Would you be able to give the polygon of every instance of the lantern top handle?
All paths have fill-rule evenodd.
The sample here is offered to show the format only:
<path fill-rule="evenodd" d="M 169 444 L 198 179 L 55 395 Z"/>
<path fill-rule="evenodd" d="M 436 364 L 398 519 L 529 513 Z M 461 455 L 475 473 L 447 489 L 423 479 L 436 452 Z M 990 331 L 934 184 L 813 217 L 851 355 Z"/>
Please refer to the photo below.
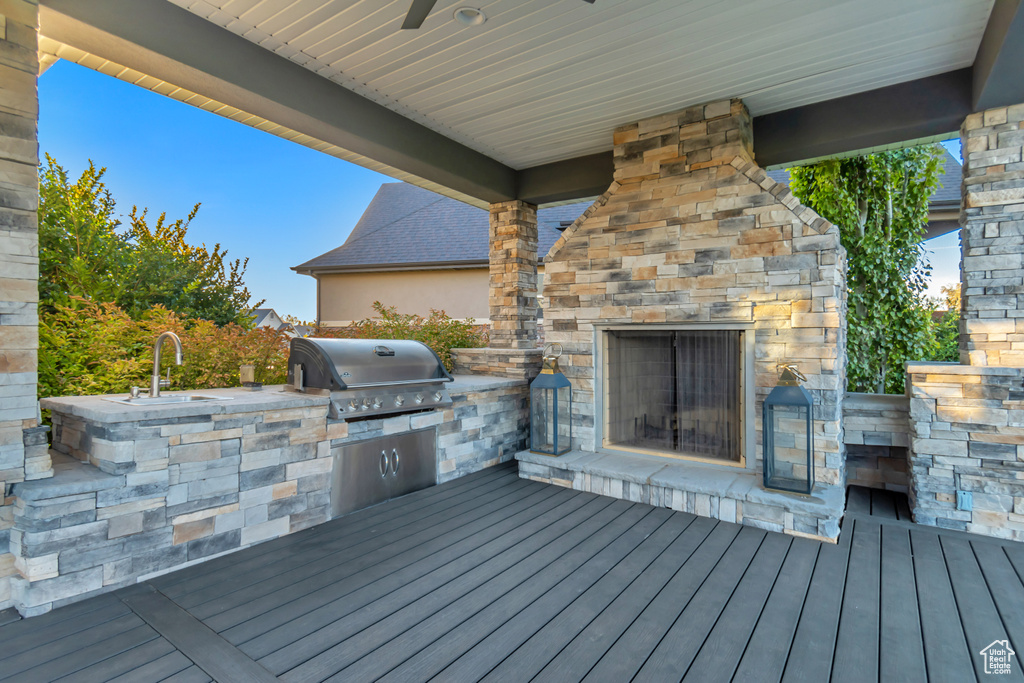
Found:
<path fill-rule="evenodd" d="M 806 382 L 807 378 L 799 371 L 796 365 L 790 364 L 780 364 L 776 367 L 779 372 L 779 386 L 797 386 L 802 382 Z"/>
<path fill-rule="evenodd" d="M 542 356 L 546 359 L 557 359 L 562 355 L 563 351 L 562 345 L 556 342 L 554 343 L 550 343 L 545 346 Z M 557 353 L 553 350 L 557 347 Z"/>

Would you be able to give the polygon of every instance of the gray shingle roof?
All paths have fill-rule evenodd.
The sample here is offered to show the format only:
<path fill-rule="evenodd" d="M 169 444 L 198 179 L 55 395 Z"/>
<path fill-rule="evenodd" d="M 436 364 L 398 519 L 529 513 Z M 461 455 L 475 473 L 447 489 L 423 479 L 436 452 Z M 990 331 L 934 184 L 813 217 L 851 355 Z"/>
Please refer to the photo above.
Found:
<path fill-rule="evenodd" d="M 343 245 L 294 268 L 299 271 L 348 270 L 386 266 L 403 266 L 449 264 L 458 265 L 485 264 L 488 259 L 488 212 L 461 202 L 406 183 L 388 183 L 382 185 Z M 589 205 L 589 201 L 543 209 L 538 212 L 539 254 L 545 254 L 558 238 L 560 222 L 573 222 Z"/>
<path fill-rule="evenodd" d="M 382 185 L 343 245 L 293 268 L 299 272 L 368 269 L 392 266 L 436 266 L 440 264 L 463 265 L 485 264 L 488 259 L 488 215 L 487 211 L 406 183 L 397 182 Z M 538 254 L 546 254 L 560 235 L 559 229 L 574 221 L 591 203 L 582 202 L 542 209 L 538 213 Z M 939 179 L 942 184 L 931 197 L 932 204 L 958 204 L 960 199 L 961 165 L 945 150 L 944 164 L 945 174 Z M 768 172 L 774 180 L 789 185 L 789 173 L 785 169 Z"/>

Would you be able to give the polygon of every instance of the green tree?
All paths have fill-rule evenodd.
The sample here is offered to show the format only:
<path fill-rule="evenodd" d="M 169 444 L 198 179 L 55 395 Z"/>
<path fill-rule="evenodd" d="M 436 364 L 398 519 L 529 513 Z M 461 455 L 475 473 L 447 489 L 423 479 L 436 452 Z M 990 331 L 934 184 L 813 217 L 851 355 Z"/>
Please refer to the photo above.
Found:
<path fill-rule="evenodd" d="M 921 242 L 927 220 L 929 200 L 939 181 L 941 154 L 939 145 L 927 145 L 829 161 L 792 169 L 792 190 L 805 204 L 839 227 L 843 246 L 848 252 L 848 388 L 853 391 L 903 393 L 905 361 L 929 359 L 935 346 L 930 310 L 922 298 L 931 269 L 922 258 Z"/>
<path fill-rule="evenodd" d="M 941 314 L 936 321 L 934 314 L 935 326 L 936 348 L 930 359 L 945 362 L 959 362 L 959 326 L 961 314 L 961 290 L 960 285 L 943 286 L 941 290 L 945 298 L 935 303 L 935 314 Z"/>
<path fill-rule="evenodd" d="M 227 260 L 227 252 L 218 244 L 211 248 L 189 244 L 186 233 L 199 208 L 197 203 L 186 218 L 171 221 L 162 213 L 151 227 L 147 210 L 133 207 L 126 230 L 115 217 L 116 203 L 103 182 L 104 168 L 97 169 L 92 162 L 76 181 L 71 181 L 67 172 L 48 154 L 40 175 L 40 298 L 44 315 L 58 305 L 75 305 L 76 298 L 115 304 L 136 319 L 155 305 L 161 305 L 189 319 L 208 320 L 220 325 L 233 322 L 248 326 L 251 309 L 261 304 L 250 304 L 251 295 L 243 282 L 248 260 Z"/>

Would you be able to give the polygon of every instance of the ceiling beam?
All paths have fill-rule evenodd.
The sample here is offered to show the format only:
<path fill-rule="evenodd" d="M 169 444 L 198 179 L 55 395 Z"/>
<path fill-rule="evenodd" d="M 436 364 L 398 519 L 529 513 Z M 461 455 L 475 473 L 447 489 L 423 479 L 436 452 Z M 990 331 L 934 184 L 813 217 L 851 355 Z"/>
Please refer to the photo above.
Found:
<path fill-rule="evenodd" d="M 295 63 L 164 0 L 42 0 L 40 12 L 41 31 L 46 37 L 316 138 L 406 173 L 490 203 L 515 199 L 516 173 L 512 168 L 363 97 Z"/>
<path fill-rule="evenodd" d="M 791 165 L 816 158 L 859 151 L 956 132 L 971 110 L 971 68 L 943 74 L 753 118 L 755 156 L 761 166 Z M 613 179 L 612 152 L 604 152 L 519 170 L 517 188 L 522 199 L 538 204 L 584 198 L 603 193 Z"/>
<path fill-rule="evenodd" d="M 537 205 L 596 196 L 606 192 L 612 180 L 614 169 L 612 152 L 608 151 L 523 169 L 517 173 L 517 193 L 522 200 Z"/>
<path fill-rule="evenodd" d="M 880 147 L 955 132 L 971 111 L 971 69 L 966 68 L 934 76 L 756 117 L 753 122 L 755 157 L 762 167 L 791 164 L 818 158 Z"/>
<path fill-rule="evenodd" d="M 996 0 L 973 65 L 973 103 L 975 112 L 1024 102 L 1024 3 L 1019 0 Z"/>

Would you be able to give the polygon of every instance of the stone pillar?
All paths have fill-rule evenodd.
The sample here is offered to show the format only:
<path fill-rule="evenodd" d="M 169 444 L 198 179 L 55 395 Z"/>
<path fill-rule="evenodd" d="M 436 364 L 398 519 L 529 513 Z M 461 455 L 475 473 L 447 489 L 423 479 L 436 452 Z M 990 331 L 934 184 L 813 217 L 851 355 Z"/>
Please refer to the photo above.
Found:
<path fill-rule="evenodd" d="M 489 216 L 490 272 L 490 347 L 505 349 L 532 349 L 537 347 L 537 246 L 538 242 L 537 207 L 519 200 L 491 204 Z"/>
<path fill-rule="evenodd" d="M 38 62 L 37 54 L 38 0 L 0 0 L 0 609 L 10 604 L 9 576 L 14 572 L 8 547 L 13 519 L 10 493 L 13 482 L 50 475 L 49 459 L 44 448 L 41 457 L 34 457 L 26 474 L 26 450 L 38 456 L 37 415 L 38 275 L 37 222 L 38 184 L 37 178 L 38 152 L 36 129 L 38 110 L 37 82 Z"/>
<path fill-rule="evenodd" d="M 960 340 L 961 363 L 979 366 L 1024 366 L 1024 160 L 1021 153 L 1024 146 L 1024 103 L 971 114 L 960 128 L 964 162 L 963 171 L 961 223 L 962 263 L 962 316 Z"/>

